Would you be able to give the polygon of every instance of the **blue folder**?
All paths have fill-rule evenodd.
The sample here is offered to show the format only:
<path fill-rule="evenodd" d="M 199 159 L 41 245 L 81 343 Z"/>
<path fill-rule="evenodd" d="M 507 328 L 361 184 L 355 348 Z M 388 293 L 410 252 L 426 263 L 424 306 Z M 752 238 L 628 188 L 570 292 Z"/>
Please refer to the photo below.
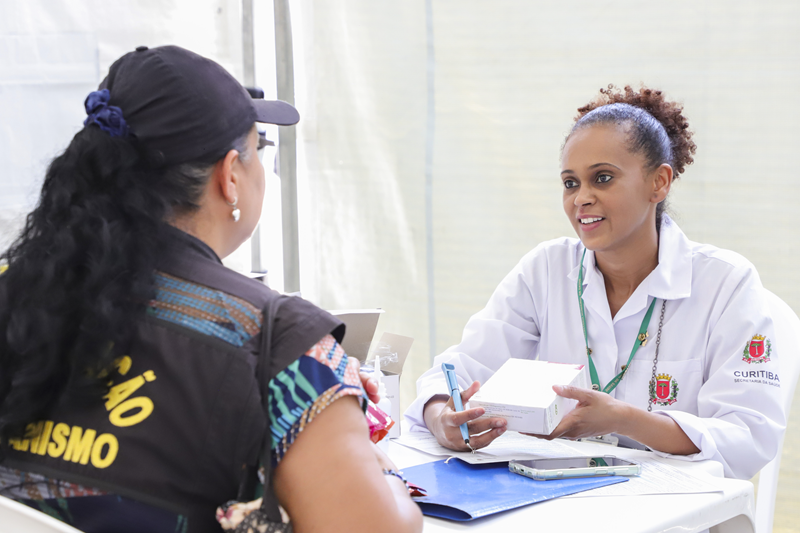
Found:
<path fill-rule="evenodd" d="M 409 481 L 427 490 L 427 496 L 414 498 L 425 515 L 458 521 L 467 521 L 554 498 L 627 481 L 624 477 L 581 478 L 538 481 L 508 471 L 508 462 L 476 465 L 471 465 L 456 458 L 446 463 L 442 460 L 403 469 L 403 475 Z"/>

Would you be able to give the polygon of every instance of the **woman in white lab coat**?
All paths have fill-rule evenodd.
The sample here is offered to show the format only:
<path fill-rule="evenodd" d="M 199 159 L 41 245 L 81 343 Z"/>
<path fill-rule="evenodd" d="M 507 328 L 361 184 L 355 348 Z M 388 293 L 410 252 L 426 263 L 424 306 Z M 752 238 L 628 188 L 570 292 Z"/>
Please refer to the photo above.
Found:
<path fill-rule="evenodd" d="M 505 431 L 505 420 L 482 417 L 481 407 L 455 413 L 441 371 L 442 362 L 454 363 L 466 402 L 509 357 L 589 365 L 594 390 L 554 387 L 561 396 L 578 400 L 578 405 L 548 437 L 580 438 L 614 433 L 632 438 L 661 454 L 694 460 L 713 459 L 722 463 L 728 477 L 749 478 L 775 456 L 785 421 L 772 319 L 766 307 L 761 283 L 753 264 L 735 253 L 690 241 L 663 210 L 672 182 L 692 163 L 695 146 L 680 106 L 664 99 L 661 91 L 608 88 L 594 101 L 581 109 L 562 151 L 563 208 L 580 239 L 563 238 L 543 243 L 526 255 L 498 286 L 485 308 L 468 320 L 461 343 L 438 355 L 433 366 L 417 383 L 418 397 L 405 414 L 413 429 L 428 427 L 444 447 L 466 449 L 458 425 L 468 421 L 472 447 L 484 447 Z"/>

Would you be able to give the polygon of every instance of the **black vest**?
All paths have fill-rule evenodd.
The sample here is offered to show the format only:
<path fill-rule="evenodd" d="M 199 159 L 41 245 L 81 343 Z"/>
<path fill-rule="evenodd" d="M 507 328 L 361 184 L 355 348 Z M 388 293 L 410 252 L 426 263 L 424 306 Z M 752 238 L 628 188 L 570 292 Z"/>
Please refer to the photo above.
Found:
<path fill-rule="evenodd" d="M 139 322 L 137 340 L 113 377 L 113 394 L 90 406 L 77 406 L 64 399 L 41 423 L 38 437 L 10 442 L 3 465 L 93 487 L 189 516 L 189 532 L 220 531 L 215 519 L 215 507 L 235 498 L 248 468 L 258 463 L 263 446 L 268 445 L 268 416 L 263 409 L 261 392 L 256 375 L 256 365 L 273 377 L 330 332 L 341 342 L 345 327 L 335 317 L 300 298 L 283 296 L 261 284 L 224 267 L 210 247 L 189 235 L 175 231 L 175 243 L 159 268 L 161 272 L 236 296 L 265 311 L 276 298 L 281 300 L 272 328 L 269 360 L 262 359 L 261 332 L 240 347 L 180 325 L 148 316 Z"/>

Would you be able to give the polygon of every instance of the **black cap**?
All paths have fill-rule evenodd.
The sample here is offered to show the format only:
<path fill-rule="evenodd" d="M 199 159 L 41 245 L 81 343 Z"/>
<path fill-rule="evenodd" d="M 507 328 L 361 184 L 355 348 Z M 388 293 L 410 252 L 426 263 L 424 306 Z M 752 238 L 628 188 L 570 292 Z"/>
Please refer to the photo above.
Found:
<path fill-rule="evenodd" d="M 112 63 L 108 75 L 99 86 L 110 91 L 109 104 L 120 108 L 133 136 L 139 141 L 149 162 L 155 166 L 170 165 L 193 161 L 214 161 L 225 154 L 236 139 L 243 135 L 257 122 L 291 126 L 299 121 L 297 109 L 285 102 L 263 100 L 263 91 L 248 92 L 238 81 L 216 62 L 177 46 L 164 46 L 153 48 L 141 46 Z"/>

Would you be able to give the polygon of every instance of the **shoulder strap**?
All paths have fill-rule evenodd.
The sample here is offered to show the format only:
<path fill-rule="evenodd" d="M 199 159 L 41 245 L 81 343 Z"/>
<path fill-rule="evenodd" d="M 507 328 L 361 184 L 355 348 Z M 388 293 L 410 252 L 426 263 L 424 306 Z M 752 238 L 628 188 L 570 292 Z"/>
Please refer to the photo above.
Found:
<path fill-rule="evenodd" d="M 277 313 L 284 300 L 285 296 L 280 296 L 269 301 L 264 310 L 261 347 L 257 371 L 257 378 L 261 388 L 263 409 L 265 414 L 269 417 L 269 383 L 275 376 L 275 367 L 271 352 L 271 348 L 273 327 Z M 267 432 L 262 455 L 262 465 L 264 469 L 264 487 L 262 501 L 262 510 L 271 522 L 282 522 L 277 499 L 273 491 L 272 459 L 269 432 Z"/>
<path fill-rule="evenodd" d="M 259 359 L 256 371 L 256 377 L 260 387 L 264 414 L 269 418 L 270 409 L 269 400 L 269 383 L 286 365 L 288 356 L 294 360 L 330 332 L 340 343 L 344 333 L 344 325 L 330 314 L 303 300 L 284 295 L 277 295 L 268 300 L 263 309 L 262 335 Z M 281 522 L 281 515 L 273 489 L 272 461 L 269 431 L 266 436 L 261 459 L 265 474 L 262 509 L 270 521 Z M 275 338 L 278 312 L 284 305 L 282 315 L 283 321 L 278 327 L 277 332 L 278 338 Z M 287 334 L 297 322 L 303 327 Z M 277 350 L 273 354 L 273 345 Z"/>

